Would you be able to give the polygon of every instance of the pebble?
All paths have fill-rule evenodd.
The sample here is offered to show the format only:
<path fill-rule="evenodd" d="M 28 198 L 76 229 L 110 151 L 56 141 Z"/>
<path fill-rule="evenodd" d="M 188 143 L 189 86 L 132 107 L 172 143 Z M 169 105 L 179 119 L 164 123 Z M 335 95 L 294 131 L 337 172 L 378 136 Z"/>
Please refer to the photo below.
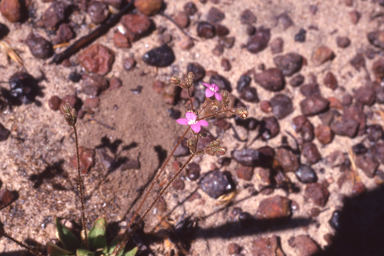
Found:
<path fill-rule="evenodd" d="M 273 58 L 273 60 L 277 68 L 279 68 L 282 72 L 284 76 L 292 76 L 292 75 L 300 70 L 302 66 L 303 61 L 303 57 L 296 53 L 292 52 L 284 55 L 277 56 Z"/>
<path fill-rule="evenodd" d="M 347 48 L 351 43 L 350 39 L 346 36 L 340 36 L 336 37 L 336 43 L 339 48 Z"/>
<path fill-rule="evenodd" d="M 366 175 L 367 177 L 372 178 L 373 178 L 377 169 L 379 165 L 379 163 L 373 158 L 371 154 L 367 153 L 366 154 L 356 155 L 355 158 L 355 162 L 356 166 L 362 170 Z"/>
<path fill-rule="evenodd" d="M 130 57 L 126 58 L 124 58 L 123 61 L 123 65 L 124 69 L 128 71 L 133 70 L 136 65 L 136 62 L 134 58 Z"/>
<path fill-rule="evenodd" d="M 156 209 L 160 210 L 158 211 L 161 212 L 166 212 L 167 208 L 167 204 L 163 197 L 160 197 L 158 201 L 155 204 Z"/>
<path fill-rule="evenodd" d="M 324 111 L 328 108 L 329 104 L 328 100 L 319 95 L 312 95 L 307 97 L 303 100 L 300 103 L 301 112 L 306 116 L 312 116 L 320 113 Z"/>
<path fill-rule="evenodd" d="M 371 149 L 372 156 L 373 156 L 376 161 L 380 161 L 380 162 L 384 163 L 384 144 L 380 143 L 376 143 Z"/>
<path fill-rule="evenodd" d="M 198 10 L 196 6 L 193 2 L 187 2 L 183 7 L 186 14 L 190 16 L 194 15 Z"/>
<path fill-rule="evenodd" d="M 0 142 L 3 141 L 7 140 L 10 135 L 10 131 L 3 126 L 4 125 L 0 123 Z"/>
<path fill-rule="evenodd" d="M 280 37 L 278 37 L 271 41 L 270 46 L 272 54 L 277 54 L 283 52 L 284 40 Z"/>
<path fill-rule="evenodd" d="M 293 248 L 295 248 L 295 255 L 298 256 L 309 256 L 316 255 L 321 252 L 320 248 L 316 243 L 315 241 L 311 239 L 308 235 L 299 235 L 295 237 L 292 237 L 288 240 L 288 244 Z"/>
<path fill-rule="evenodd" d="M 289 84 L 294 87 L 297 87 L 303 84 L 305 79 L 305 77 L 303 75 L 299 74 L 295 76 L 289 81 Z"/>
<path fill-rule="evenodd" d="M 225 166 L 229 166 L 231 162 L 232 158 L 230 157 L 222 157 L 218 159 L 218 162 L 221 167 Z"/>
<path fill-rule="evenodd" d="M 340 230 L 341 226 L 341 221 L 342 211 L 338 210 L 337 210 L 333 212 L 330 220 L 329 221 L 330 226 L 336 230 Z"/>
<path fill-rule="evenodd" d="M 349 7 L 353 6 L 353 0 L 344 0 L 345 5 Z"/>
<path fill-rule="evenodd" d="M 197 28 L 197 33 L 199 37 L 207 39 L 213 38 L 216 35 L 215 26 L 208 22 L 202 21 L 198 23 Z"/>
<path fill-rule="evenodd" d="M 118 31 L 117 30 L 114 34 L 113 41 L 114 41 L 114 45 L 119 48 L 130 48 L 132 46 L 130 41 L 127 36 L 124 35 Z"/>
<path fill-rule="evenodd" d="M 277 119 L 282 119 L 286 117 L 292 113 L 293 111 L 293 105 L 292 101 L 289 97 L 284 94 L 277 94 L 269 100 L 272 108 L 272 111 L 274 115 Z"/>
<path fill-rule="evenodd" d="M 333 90 L 334 90 L 338 87 L 338 83 L 336 78 L 332 72 L 328 71 L 324 77 L 323 83 L 324 81 L 325 86 Z"/>
<path fill-rule="evenodd" d="M 84 78 L 82 84 L 83 92 L 88 95 L 95 97 L 99 95 L 104 90 L 108 89 L 108 80 L 102 76 L 97 74 L 89 74 Z"/>
<path fill-rule="evenodd" d="M 182 37 L 182 38 L 179 42 L 178 44 L 181 49 L 183 50 L 187 50 L 191 49 L 194 45 L 194 44 L 193 40 L 189 37 L 185 36 L 186 37 Z"/>
<path fill-rule="evenodd" d="M 329 126 L 321 124 L 315 128 L 315 133 L 316 137 L 319 141 L 321 143 L 324 145 L 329 144 L 332 140 L 334 136 L 334 134 L 332 130 Z"/>
<path fill-rule="evenodd" d="M 237 82 L 237 86 L 236 89 L 238 93 L 242 93 L 240 92 L 245 88 L 250 86 L 251 81 L 251 77 L 247 75 L 242 75 Z"/>
<path fill-rule="evenodd" d="M 256 28 L 252 25 L 247 25 L 245 30 L 247 35 L 251 36 L 255 34 L 256 30 Z"/>
<path fill-rule="evenodd" d="M 264 148 L 254 149 L 247 149 L 235 150 L 231 152 L 232 158 L 236 161 L 242 165 L 251 167 L 262 166 L 267 166 L 271 164 L 275 155 L 274 150 L 268 147 L 262 147 Z"/>
<path fill-rule="evenodd" d="M 19 0 L 2 0 L 0 4 L 0 11 L 5 18 L 9 21 L 12 22 L 16 22 L 21 20 L 22 16 L 22 8 L 21 4 Z"/>
<path fill-rule="evenodd" d="M 294 40 L 297 42 L 305 42 L 306 38 L 306 30 L 302 28 L 301 28 L 298 33 L 294 36 Z"/>
<path fill-rule="evenodd" d="M 188 16 L 185 12 L 181 11 L 180 11 L 175 15 L 174 20 L 178 26 L 180 26 L 182 28 L 187 28 L 189 25 L 190 21 Z"/>
<path fill-rule="evenodd" d="M 29 36 L 25 39 L 25 43 L 29 48 L 33 56 L 40 59 L 46 59 L 53 55 L 53 51 L 52 44 L 44 38 L 42 36 L 32 33 L 28 35 Z"/>
<path fill-rule="evenodd" d="M 6 206 L 12 202 L 16 198 L 15 194 L 11 192 L 11 191 L 6 188 L 0 190 L 0 209 L 4 208 Z"/>
<path fill-rule="evenodd" d="M 181 111 L 171 108 L 169 109 L 167 109 L 167 111 L 170 117 L 175 120 L 179 119 L 181 116 Z"/>
<path fill-rule="evenodd" d="M 224 50 L 224 49 L 223 45 L 219 44 L 217 44 L 212 50 L 212 54 L 216 56 L 221 56 L 223 54 Z"/>
<path fill-rule="evenodd" d="M 252 179 L 253 173 L 254 171 L 252 167 L 240 165 L 236 170 L 236 173 L 237 177 L 244 180 L 249 181 Z"/>
<path fill-rule="evenodd" d="M 269 101 L 264 100 L 260 102 L 260 109 L 265 113 L 269 113 L 273 110 L 272 109 L 271 105 Z"/>
<path fill-rule="evenodd" d="M 367 151 L 368 153 L 368 150 L 365 145 L 361 143 L 358 143 L 354 145 L 353 144 L 352 149 L 353 153 L 357 155 L 366 153 Z"/>
<path fill-rule="evenodd" d="M 317 48 L 316 48 L 312 55 L 312 62 L 313 62 L 315 66 L 319 66 L 324 63 L 333 59 L 335 56 L 334 52 L 328 47 L 326 46 L 321 46 Z"/>
<path fill-rule="evenodd" d="M 255 215 L 257 219 L 269 219 L 286 218 L 291 216 L 291 210 L 290 206 L 291 202 L 288 198 L 280 196 L 274 196 L 262 200 L 259 205 Z"/>
<path fill-rule="evenodd" d="M 274 137 L 279 133 L 280 129 L 279 124 L 276 118 L 272 116 L 273 117 L 267 117 L 263 118 L 260 124 L 260 132 L 263 140 L 268 140 Z"/>
<path fill-rule="evenodd" d="M 346 159 L 346 157 L 343 152 L 339 150 L 336 150 L 331 153 L 331 154 L 326 157 L 326 162 L 332 166 L 333 167 L 339 166 L 345 163 Z"/>
<path fill-rule="evenodd" d="M 326 99 L 330 102 L 329 106 L 332 110 L 333 109 L 343 110 L 343 106 L 342 104 L 337 98 L 333 97 L 329 97 Z"/>
<path fill-rule="evenodd" d="M 187 75 L 190 71 L 191 72 L 194 74 L 194 83 L 196 83 L 200 81 L 205 77 L 205 72 L 206 74 L 204 67 L 199 64 L 200 63 L 194 62 L 192 63 L 188 63 L 187 68 Z"/>
<path fill-rule="evenodd" d="M 79 146 L 80 170 L 82 174 L 87 174 L 90 170 L 90 168 L 94 165 L 95 161 L 95 150 L 93 149 L 87 148 L 80 146 Z M 76 154 L 74 154 L 70 159 L 70 161 L 71 165 L 75 168 L 77 168 L 77 161 Z"/>
<path fill-rule="evenodd" d="M 288 13 L 285 12 L 277 16 L 277 21 L 282 24 L 284 30 L 285 30 L 294 24 L 292 20 L 288 14 Z"/>
<path fill-rule="evenodd" d="M 367 36 L 368 39 L 371 44 L 382 49 L 384 49 L 384 32 L 383 30 L 379 30 L 377 31 L 373 31 L 368 33 Z"/>
<path fill-rule="evenodd" d="M 231 93 L 232 89 L 230 82 L 224 77 L 218 74 L 215 74 L 217 75 L 214 75 L 210 78 L 210 82 L 208 83 L 213 84 L 219 85 L 217 86 L 222 90 L 226 90 Z"/>
<path fill-rule="evenodd" d="M 200 176 L 201 169 L 199 164 L 194 163 L 192 163 L 188 165 L 187 170 L 187 178 L 192 181 L 196 181 Z"/>
<path fill-rule="evenodd" d="M 254 79 L 256 83 L 257 83 L 265 89 L 271 91 L 279 91 L 283 89 L 285 84 L 285 81 L 284 76 L 280 69 L 276 68 L 270 68 L 254 75 Z"/>
<path fill-rule="evenodd" d="M 240 18 L 241 24 L 251 24 L 256 23 L 257 19 L 257 18 L 254 13 L 250 10 L 248 9 L 246 9 L 241 13 Z"/>
<path fill-rule="evenodd" d="M 315 144 L 311 142 L 307 142 L 303 144 L 303 147 L 302 152 L 304 156 L 310 164 L 314 164 L 321 160 L 322 157 Z"/>
<path fill-rule="evenodd" d="M 125 14 L 121 19 L 121 23 L 126 29 L 126 35 L 129 39 L 131 43 L 132 42 L 136 41 L 150 33 L 151 25 L 151 21 L 146 15 L 138 14 Z"/>
<path fill-rule="evenodd" d="M 100 24 L 102 23 L 108 18 L 109 12 L 108 8 L 106 3 L 98 1 L 91 1 L 88 6 L 87 11 L 91 20 L 94 24 Z"/>
<path fill-rule="evenodd" d="M 242 248 L 241 247 L 241 246 L 235 243 L 232 243 L 228 244 L 228 253 L 229 255 L 238 254 L 240 253 Z"/>
<path fill-rule="evenodd" d="M 353 11 L 351 11 L 348 13 L 350 17 L 352 24 L 357 24 L 361 17 L 361 13 L 355 10 Z"/>
<path fill-rule="evenodd" d="M 276 150 L 276 154 L 275 159 L 282 168 L 283 168 L 284 172 L 295 172 L 299 167 L 299 160 L 296 154 L 290 149 L 283 147 L 281 147 Z"/>
<path fill-rule="evenodd" d="M 9 80 L 10 90 L 10 99 L 11 104 L 21 105 L 19 104 L 28 104 L 34 102 L 36 96 L 40 95 L 40 90 L 38 85 L 38 81 L 32 76 L 28 73 L 24 72 L 16 72 L 11 76 Z"/>
<path fill-rule="evenodd" d="M 229 34 L 230 31 L 229 30 L 226 26 L 220 24 L 216 24 L 215 27 L 216 33 L 219 37 L 223 37 Z"/>
<path fill-rule="evenodd" d="M 157 14 L 160 10 L 163 4 L 163 1 L 161 0 L 135 0 L 134 3 L 135 8 L 137 8 L 141 13 L 145 15 L 150 16 Z"/>
<path fill-rule="evenodd" d="M 183 180 L 180 178 L 176 178 L 172 184 L 172 187 L 176 190 L 183 190 L 185 188 L 185 184 Z"/>
<path fill-rule="evenodd" d="M 376 100 L 375 93 L 374 89 L 370 86 L 366 85 L 364 86 L 362 86 L 357 89 L 354 94 L 354 97 L 356 100 L 364 105 L 371 106 L 375 101 Z"/>
<path fill-rule="evenodd" d="M 70 104 L 72 108 L 74 108 L 78 111 L 80 108 L 82 104 L 81 100 L 75 95 L 69 94 L 70 95 L 65 95 L 62 99 L 61 103 L 60 108 L 67 103 L 69 103 Z"/>
<path fill-rule="evenodd" d="M 348 93 L 347 93 L 343 95 L 342 98 L 342 105 L 345 106 L 349 106 L 351 105 L 353 101 L 353 97 Z"/>
<path fill-rule="evenodd" d="M 304 142 L 309 142 L 313 140 L 314 138 L 314 128 L 312 124 L 305 116 L 301 115 L 292 119 L 294 130 L 295 128 L 295 132 L 299 134 L 301 138 Z"/>
<path fill-rule="evenodd" d="M 307 185 L 306 184 L 305 192 L 304 197 L 305 195 L 305 198 L 312 200 L 314 204 L 315 204 L 321 207 L 324 207 L 327 201 L 329 194 L 329 192 L 327 188 L 324 184 L 320 183 L 312 183 Z"/>
<path fill-rule="evenodd" d="M 87 72 L 91 72 L 96 73 L 100 75 L 104 75 L 108 73 L 111 69 L 114 61 L 114 54 L 111 50 L 100 44 L 96 43 L 82 51 L 78 56 L 78 59 L 80 63 L 85 69 Z"/>
<path fill-rule="evenodd" d="M 375 76 L 376 80 L 380 81 L 383 77 L 384 79 L 384 58 L 379 58 L 374 62 L 372 66 L 372 70 Z"/>
<path fill-rule="evenodd" d="M 383 134 L 383 129 L 381 125 L 377 124 L 375 124 L 367 126 L 367 138 L 372 142 L 377 142 L 378 140 L 382 138 Z"/>
<path fill-rule="evenodd" d="M 365 62 L 364 55 L 361 53 L 356 54 L 350 61 L 350 64 L 358 71 L 360 71 L 360 69 L 365 67 Z"/>
<path fill-rule="evenodd" d="M 224 71 L 228 71 L 231 70 L 231 66 L 230 62 L 227 58 L 223 58 L 221 61 L 221 66 Z"/>
<path fill-rule="evenodd" d="M 247 50 L 252 53 L 258 53 L 265 49 L 267 47 L 271 36 L 269 28 L 259 27 L 256 32 L 254 36 L 249 37 L 247 44 Z"/>
<path fill-rule="evenodd" d="M 352 191 L 352 195 L 355 196 L 363 194 L 366 190 L 366 188 L 363 182 L 359 181 L 361 182 L 356 182 L 353 184 Z"/>
<path fill-rule="evenodd" d="M 51 109 L 55 111 L 59 110 L 60 109 L 61 101 L 62 101 L 61 98 L 56 95 L 54 95 L 49 99 L 48 104 L 50 108 Z"/>
<path fill-rule="evenodd" d="M 300 91 L 303 95 L 307 97 L 312 95 L 317 96 L 321 95 L 320 88 L 319 90 L 319 85 L 316 83 L 309 83 L 300 87 Z"/>
<path fill-rule="evenodd" d="M 57 31 L 56 36 L 53 41 L 54 44 L 59 44 L 63 43 L 68 42 L 73 38 L 75 37 L 75 35 L 71 27 L 67 24 L 65 23 L 60 25 Z"/>
<path fill-rule="evenodd" d="M 263 255 L 283 256 L 285 255 L 281 248 L 280 241 L 279 243 L 280 239 L 276 236 L 274 235 L 270 237 L 260 237 L 256 238 L 253 242 L 253 246 L 252 251 L 251 250 L 252 255 L 265 256 Z"/>
<path fill-rule="evenodd" d="M 319 208 L 315 207 L 313 208 L 309 211 L 309 215 L 312 217 L 318 217 L 320 213 L 321 212 Z"/>
<path fill-rule="evenodd" d="M 114 90 L 119 88 L 122 87 L 122 82 L 119 78 L 115 77 L 112 77 L 109 81 L 109 90 Z"/>
<path fill-rule="evenodd" d="M 87 98 L 84 102 L 84 107 L 87 108 L 95 108 L 99 107 L 100 103 L 100 99 L 97 97 L 93 98 Z"/>
<path fill-rule="evenodd" d="M 349 107 L 345 108 L 344 111 L 343 118 L 348 119 L 346 120 L 350 119 L 356 121 L 358 124 L 358 134 L 359 136 L 363 135 L 366 131 L 366 116 L 363 110 L 363 105 L 359 103 L 354 103 Z"/>
<path fill-rule="evenodd" d="M 252 217 L 250 214 L 251 213 L 246 212 L 242 212 L 239 214 L 238 221 L 239 221 L 241 226 L 244 228 L 249 227 L 252 223 L 253 218 Z"/>
<path fill-rule="evenodd" d="M 222 11 L 215 7 L 211 7 L 209 11 L 208 12 L 207 16 L 207 20 L 212 23 L 217 23 L 221 21 L 225 18 L 225 15 Z"/>
<path fill-rule="evenodd" d="M 207 173 L 202 178 L 199 183 L 200 188 L 208 195 L 212 198 L 216 199 L 222 195 L 223 195 L 233 190 L 234 188 L 226 174 L 217 170 L 215 170 Z"/>
<path fill-rule="evenodd" d="M 252 87 L 245 87 L 241 92 L 239 96 L 239 97 L 245 101 L 255 103 L 259 102 L 258 94 L 257 93 L 256 88 Z"/>
<path fill-rule="evenodd" d="M 65 3 L 60 1 L 55 1 L 51 3 L 51 4 L 45 11 L 42 18 L 45 28 L 51 30 L 55 30 L 59 24 L 63 22 L 66 17 L 66 7 L 67 7 Z"/>
<path fill-rule="evenodd" d="M 295 170 L 295 174 L 297 178 L 300 182 L 305 184 L 308 183 L 313 183 L 317 181 L 317 176 L 314 170 L 308 165 L 300 165 L 300 166 L 296 172 Z"/>
<path fill-rule="evenodd" d="M 343 117 L 338 117 L 332 122 L 330 126 L 333 132 L 338 135 L 343 136 L 347 136 L 351 138 L 355 137 L 358 131 L 359 125 L 359 123 L 354 120 L 345 118 Z"/>
<path fill-rule="evenodd" d="M 142 56 L 142 60 L 147 64 L 152 66 L 161 67 L 165 67 L 170 65 L 174 62 L 175 58 L 175 56 L 173 50 L 168 45 L 164 44 L 164 45 L 160 47 L 154 48 L 147 52 Z"/>

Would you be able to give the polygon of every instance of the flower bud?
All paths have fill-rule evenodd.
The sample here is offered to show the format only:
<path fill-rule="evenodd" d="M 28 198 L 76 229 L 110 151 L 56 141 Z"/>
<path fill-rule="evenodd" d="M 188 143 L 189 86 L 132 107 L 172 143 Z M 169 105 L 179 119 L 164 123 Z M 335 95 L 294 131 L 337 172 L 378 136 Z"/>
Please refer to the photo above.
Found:
<path fill-rule="evenodd" d="M 226 152 L 226 148 L 222 147 L 219 147 L 217 150 L 217 154 L 220 155 L 224 155 Z"/>
<path fill-rule="evenodd" d="M 197 139 L 193 138 L 192 138 L 188 140 L 187 139 L 187 144 L 189 148 L 191 153 L 195 153 L 195 151 L 197 143 Z"/>
<path fill-rule="evenodd" d="M 191 72 L 189 72 L 187 78 L 188 76 L 188 80 L 192 80 L 192 82 L 194 78 L 194 74 Z"/>
<path fill-rule="evenodd" d="M 68 103 L 65 103 L 61 108 L 61 110 L 68 125 L 73 126 L 76 124 L 77 118 L 77 113 L 75 109 Z"/>
<path fill-rule="evenodd" d="M 213 106 L 212 104 L 211 110 L 214 111 L 218 111 L 219 107 L 215 104 Z"/>
<path fill-rule="evenodd" d="M 227 90 L 223 90 L 221 93 L 222 99 L 228 99 L 229 94 Z"/>
<path fill-rule="evenodd" d="M 181 83 L 181 79 L 177 76 L 173 76 L 170 81 L 172 83 L 170 84 L 179 85 Z"/>
<path fill-rule="evenodd" d="M 247 108 L 241 107 L 235 109 L 235 114 L 240 117 L 244 119 L 246 119 L 248 115 L 248 111 L 245 109 Z"/>

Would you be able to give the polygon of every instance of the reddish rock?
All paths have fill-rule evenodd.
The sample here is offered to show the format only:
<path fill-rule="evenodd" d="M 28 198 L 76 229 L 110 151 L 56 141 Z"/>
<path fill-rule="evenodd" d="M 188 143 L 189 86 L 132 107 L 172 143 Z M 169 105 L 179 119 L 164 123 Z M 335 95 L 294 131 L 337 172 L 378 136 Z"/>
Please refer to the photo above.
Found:
<path fill-rule="evenodd" d="M 121 24 L 123 24 L 126 29 L 126 34 L 130 41 L 133 42 L 138 40 L 147 34 L 148 34 L 151 26 L 151 21 L 146 15 L 138 14 L 126 14 L 128 15 L 124 15 L 121 19 Z"/>
<path fill-rule="evenodd" d="M 109 90 L 114 90 L 120 88 L 122 86 L 122 82 L 119 78 L 115 77 L 112 77 L 109 82 Z"/>
<path fill-rule="evenodd" d="M 90 170 L 90 168 L 94 165 L 95 161 L 95 150 L 79 146 L 80 166 L 80 170 L 83 174 L 87 174 Z M 70 158 L 70 162 L 72 166 L 72 167 L 77 168 L 77 161 L 76 154 Z"/>
<path fill-rule="evenodd" d="M 97 74 L 89 74 L 91 75 L 86 75 L 82 82 L 83 92 L 88 95 L 93 96 L 97 96 L 103 91 L 107 89 L 108 89 L 108 80 L 102 76 Z"/>
<path fill-rule="evenodd" d="M 50 30 L 56 29 L 59 24 L 60 23 L 64 21 L 65 17 L 66 5 L 64 2 L 59 1 L 55 1 L 51 3 L 51 4 L 46 10 L 44 13 L 42 18 L 44 23 L 45 28 L 49 29 Z"/>
<path fill-rule="evenodd" d="M 268 219 L 283 218 L 290 217 L 291 215 L 291 210 L 290 206 L 291 202 L 288 198 L 280 196 L 275 196 L 262 200 L 260 203 L 256 213 L 256 218 L 261 219 Z"/>
<path fill-rule="evenodd" d="M 255 35 L 251 36 L 248 40 L 247 45 L 247 50 L 252 53 L 256 53 L 260 52 L 266 48 L 270 39 L 270 29 L 262 27 L 261 27 L 257 29 Z"/>
<path fill-rule="evenodd" d="M 131 57 L 127 58 L 126 57 L 123 61 L 123 66 L 125 70 L 129 71 L 133 69 L 135 67 L 136 63 L 135 59 Z"/>
<path fill-rule="evenodd" d="M 114 45 L 119 48 L 129 48 L 131 47 L 131 43 L 127 36 L 124 35 L 118 31 L 116 31 L 113 38 L 114 42 Z"/>
<path fill-rule="evenodd" d="M 326 86 L 331 89 L 334 90 L 338 87 L 338 83 L 336 79 L 336 78 L 332 72 L 327 72 L 324 78 L 324 81 L 323 81 L 325 85 Z"/>
<path fill-rule="evenodd" d="M 254 79 L 256 83 L 257 83 L 265 89 L 271 91 L 279 91 L 283 89 L 285 84 L 284 76 L 280 69 L 276 68 L 272 68 L 270 69 L 265 70 L 262 72 L 254 75 Z"/>
<path fill-rule="evenodd" d="M 71 28 L 68 24 L 61 24 L 58 29 L 56 35 L 56 36 L 53 42 L 55 43 L 53 44 L 58 44 L 66 42 L 69 42 L 73 37 L 74 39 L 75 34 L 73 32 Z"/>
<path fill-rule="evenodd" d="M 301 115 L 302 116 L 298 116 L 292 119 L 293 125 L 296 133 L 298 133 L 303 141 L 306 142 L 312 141 L 314 138 L 314 128 L 312 124 L 305 116 Z"/>
<path fill-rule="evenodd" d="M 12 192 L 7 189 L 1 189 L 0 192 L 0 209 L 4 208 L 6 206 L 12 202 L 15 198 L 15 196 Z"/>
<path fill-rule="evenodd" d="M 240 245 L 239 245 L 235 243 L 230 243 L 228 246 L 228 253 L 231 255 L 235 254 L 239 254 L 241 252 L 241 248 Z"/>
<path fill-rule="evenodd" d="M 324 145 L 330 143 L 332 140 L 334 135 L 333 132 L 329 126 L 320 124 L 315 129 L 315 133 L 316 137 L 319 141 L 321 143 Z"/>
<path fill-rule="evenodd" d="M 100 44 L 96 43 L 87 48 L 79 54 L 78 59 L 81 65 L 89 72 L 98 73 L 96 74 L 105 75 L 111 70 L 114 59 L 114 53 L 110 50 Z"/>
<path fill-rule="evenodd" d="M 295 172 L 299 167 L 299 160 L 297 156 L 291 150 L 281 147 L 276 150 L 276 154 L 275 158 L 276 160 L 286 173 L 287 172 Z"/>
<path fill-rule="evenodd" d="M 335 56 L 334 52 L 329 48 L 326 46 L 321 46 L 317 48 L 316 48 L 313 54 L 312 55 L 312 60 L 315 66 L 319 66 L 324 63 L 333 59 Z"/>
<path fill-rule="evenodd" d="M 338 36 L 336 39 L 337 46 L 340 48 L 345 48 L 349 46 L 351 42 L 349 38 L 347 37 L 342 37 Z"/>
<path fill-rule="evenodd" d="M 208 22 L 202 21 L 198 23 L 197 29 L 197 33 L 199 37 L 207 39 L 213 38 L 216 35 L 215 26 Z"/>
<path fill-rule="evenodd" d="M 349 14 L 351 21 L 353 24 L 357 24 L 361 17 L 361 13 L 355 10 L 350 12 L 349 13 Z"/>
<path fill-rule="evenodd" d="M 276 236 L 271 236 L 273 237 L 265 238 L 259 237 L 253 242 L 252 255 L 263 256 L 273 255 L 274 256 L 285 256 L 281 248 L 281 246 Z"/>
<path fill-rule="evenodd" d="M 134 6 L 143 14 L 149 16 L 157 14 L 160 10 L 162 6 L 163 2 L 162 0 L 135 0 L 134 2 Z"/>
<path fill-rule="evenodd" d="M 2 0 L 0 4 L 0 11 L 5 18 L 11 22 L 15 22 L 20 21 L 22 14 L 21 4 L 20 4 L 19 0 Z"/>
<path fill-rule="evenodd" d="M 273 58 L 273 60 L 277 68 L 279 68 L 282 72 L 284 76 L 290 76 L 297 72 L 301 69 L 303 62 L 303 58 L 301 55 L 294 52 L 291 52 L 284 55 L 277 56 Z"/>
<path fill-rule="evenodd" d="M 62 101 L 61 98 L 56 95 L 55 95 L 51 96 L 51 97 L 48 102 L 49 107 L 53 110 L 56 111 L 60 109 L 61 101 Z"/>
<path fill-rule="evenodd" d="M 305 235 L 300 235 L 295 237 L 291 237 L 288 241 L 289 245 L 294 248 L 295 248 L 295 255 L 298 256 L 312 256 L 317 254 L 321 252 L 320 248 L 319 247 L 309 236 Z"/>
<path fill-rule="evenodd" d="M 271 41 L 270 46 L 272 54 L 274 54 L 281 53 L 283 50 L 284 42 L 282 38 L 280 37 L 278 37 Z"/>
<path fill-rule="evenodd" d="M 318 114 L 324 111 L 328 108 L 329 104 L 329 101 L 319 95 L 311 95 L 306 98 L 300 102 L 301 113 L 302 112 L 304 116 L 310 116 Z"/>
<path fill-rule="evenodd" d="M 25 43 L 29 48 L 33 56 L 40 59 L 46 59 L 50 57 L 53 53 L 53 51 L 52 44 L 47 40 L 41 36 L 33 33 L 32 33 L 28 35 L 29 36 L 25 39 Z"/>
<path fill-rule="evenodd" d="M 267 117 L 263 118 L 260 124 L 260 131 L 263 140 L 268 140 L 274 137 L 279 133 L 280 129 L 279 123 L 277 119 L 276 118 L 272 116 L 273 117 Z"/>
<path fill-rule="evenodd" d="M 175 15 L 174 20 L 181 28 L 185 28 L 188 27 L 190 20 L 189 22 L 189 18 L 185 12 L 181 11 L 179 12 Z"/>
<path fill-rule="evenodd" d="M 376 98 L 374 89 L 370 86 L 360 86 L 355 92 L 354 96 L 356 100 L 364 105 L 372 106 L 376 99 Z"/>
<path fill-rule="evenodd" d="M 372 178 L 373 178 L 377 169 L 379 165 L 379 163 L 373 158 L 371 154 L 367 153 L 366 154 L 358 155 L 355 156 L 355 160 L 356 166 L 362 170 L 366 175 L 367 177 Z"/>
<path fill-rule="evenodd" d="M 383 77 L 384 79 L 384 58 L 379 58 L 374 62 L 372 66 L 372 70 L 375 76 L 376 80 L 380 81 Z"/>
<path fill-rule="evenodd" d="M 382 49 L 384 49 L 384 31 L 380 30 L 376 31 L 373 31 L 368 33 L 367 36 L 368 39 L 371 44 Z"/>
<path fill-rule="evenodd" d="M 358 71 L 360 71 L 360 69 L 365 67 L 365 59 L 363 54 L 362 53 L 358 53 L 350 60 L 350 64 Z"/>
<path fill-rule="evenodd" d="M 211 7 L 209 11 L 208 12 L 207 16 L 207 20 L 212 23 L 217 23 L 221 21 L 225 18 L 225 15 L 222 11 L 215 7 Z"/>
<path fill-rule="evenodd" d="M 87 108 L 87 107 L 90 108 L 96 108 L 98 107 L 100 103 L 100 99 L 97 97 L 93 98 L 87 98 L 84 102 L 84 107 Z"/>
<path fill-rule="evenodd" d="M 260 102 L 260 107 L 263 112 L 267 113 L 271 112 L 272 108 L 270 103 L 269 102 L 269 101 L 264 100 Z"/>
<path fill-rule="evenodd" d="M 104 22 L 108 17 L 109 13 L 108 7 L 106 3 L 99 1 L 91 1 L 88 6 L 87 11 L 90 17 L 91 21 L 95 24 L 100 24 Z"/>
<path fill-rule="evenodd" d="M 238 177 L 239 178 L 248 181 L 250 181 L 252 179 L 253 173 L 253 169 L 252 167 L 244 166 L 240 166 L 236 169 L 236 173 Z"/>
<path fill-rule="evenodd" d="M 319 206 L 321 207 L 325 206 L 326 203 L 329 195 L 329 192 L 327 188 L 324 184 L 318 183 L 310 183 L 312 184 L 308 184 L 305 189 L 305 195 L 304 193 L 305 198 L 310 199 L 314 203 Z"/>
<path fill-rule="evenodd" d="M 312 164 L 316 163 L 321 160 L 321 156 L 315 144 L 311 142 L 306 142 L 303 146 L 302 152 L 304 156 L 310 164 Z"/>
<path fill-rule="evenodd" d="M 81 101 L 76 95 L 69 94 L 71 95 L 65 95 L 62 99 L 61 103 L 60 108 L 67 103 L 69 103 L 73 109 L 74 108 L 78 111 L 80 109 Z"/>

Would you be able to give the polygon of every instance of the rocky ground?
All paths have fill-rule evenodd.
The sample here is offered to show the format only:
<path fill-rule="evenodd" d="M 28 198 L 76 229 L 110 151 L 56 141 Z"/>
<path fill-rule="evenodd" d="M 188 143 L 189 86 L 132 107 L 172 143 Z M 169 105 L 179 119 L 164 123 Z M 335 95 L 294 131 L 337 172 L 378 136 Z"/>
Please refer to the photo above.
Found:
<path fill-rule="evenodd" d="M 2 0 L 0 4 L 0 29 L 2 52 L 0 56 L 1 91 L 0 140 L 0 220 L 6 232 L 43 252 L 48 241 L 56 242 L 54 221 L 56 217 L 68 220 L 78 229 L 80 221 L 73 129 L 66 125 L 58 109 L 65 103 L 70 103 L 79 113 L 78 127 L 81 150 L 81 165 L 85 181 L 88 228 L 97 217 L 105 215 L 109 224 L 108 235 L 109 239 L 126 225 L 146 189 L 185 128 L 175 122 L 189 106 L 188 94 L 169 83 L 174 74 L 184 78 L 189 71 L 195 72 L 194 106 L 198 107 L 205 99 L 203 82 L 217 84 L 221 90 L 228 90 L 234 106 L 248 108 L 249 115 L 246 121 L 237 118 L 211 119 L 205 131 L 209 133 L 204 142 L 220 139 L 227 148 L 225 156 L 198 156 L 186 169 L 165 194 L 145 221 L 145 225 L 129 246 L 139 245 L 139 255 L 277 255 L 384 255 L 382 241 L 384 227 L 383 180 L 384 145 L 383 141 L 384 65 L 384 0 L 303 1 L 287 0 L 244 1 L 226 0 L 188 0 L 173 1 L 139 0 L 91 42 L 72 54 L 62 54 L 67 47 L 100 26 L 107 24 L 127 3 L 118 1 L 36 1 Z M 187 158 L 188 149 L 184 142 L 176 151 L 149 200 L 147 205 Z M 0 255 L 23 255 L 27 252 L 2 236 L 0 243 Z"/>

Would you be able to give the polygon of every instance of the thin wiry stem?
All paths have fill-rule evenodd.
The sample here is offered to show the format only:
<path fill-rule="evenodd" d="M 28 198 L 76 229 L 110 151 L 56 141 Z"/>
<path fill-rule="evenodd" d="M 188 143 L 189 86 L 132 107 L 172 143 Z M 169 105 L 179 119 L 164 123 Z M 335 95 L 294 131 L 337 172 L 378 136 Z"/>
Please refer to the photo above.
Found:
<path fill-rule="evenodd" d="M 15 243 L 22 247 L 26 249 L 32 254 L 36 256 L 44 256 L 41 253 L 31 248 L 19 241 L 12 237 L 6 233 L 4 233 L 6 232 L 2 233 L 2 235 Z"/>
<path fill-rule="evenodd" d="M 87 249 L 89 249 L 88 242 L 86 224 L 85 212 L 84 199 L 84 194 L 83 179 L 81 175 L 80 164 L 80 160 L 78 143 L 78 139 L 76 127 L 75 125 L 71 126 L 73 127 L 75 135 L 76 149 L 77 164 L 78 176 L 78 187 L 80 194 L 81 204 L 82 222 L 82 226 L 84 231 L 85 243 Z"/>

